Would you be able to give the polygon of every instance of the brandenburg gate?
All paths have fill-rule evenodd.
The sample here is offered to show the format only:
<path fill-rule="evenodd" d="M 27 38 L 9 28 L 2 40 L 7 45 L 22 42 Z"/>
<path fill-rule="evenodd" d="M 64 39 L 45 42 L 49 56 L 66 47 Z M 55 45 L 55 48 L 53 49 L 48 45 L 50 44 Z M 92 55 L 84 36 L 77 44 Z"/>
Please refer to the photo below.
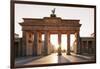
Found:
<path fill-rule="evenodd" d="M 36 56 L 40 55 L 44 53 L 44 55 L 46 55 L 50 54 L 50 49 L 48 48 L 52 48 L 50 46 L 50 34 L 58 34 L 58 42 L 59 46 L 58 51 L 58 55 L 61 55 L 61 34 L 65 34 L 67 35 L 66 40 L 67 38 L 67 44 L 66 48 L 67 46 L 67 50 L 66 54 L 69 55 L 70 55 L 70 35 L 73 34 L 74 34 L 76 39 L 75 38 L 74 53 L 79 54 L 80 52 L 79 35 L 81 24 L 79 24 L 79 22 L 80 20 L 63 19 L 59 18 L 61 17 L 56 17 L 55 11 L 53 9 L 52 13 L 53 12 L 50 16 L 51 17 L 44 17 L 43 19 L 31 18 L 23 18 L 24 22 L 20 23 L 20 24 L 22 27 L 22 31 L 23 35 L 22 40 L 22 50 L 23 48 L 22 52 L 23 56 Z M 44 34 L 44 46 L 42 46 L 42 34 Z"/>

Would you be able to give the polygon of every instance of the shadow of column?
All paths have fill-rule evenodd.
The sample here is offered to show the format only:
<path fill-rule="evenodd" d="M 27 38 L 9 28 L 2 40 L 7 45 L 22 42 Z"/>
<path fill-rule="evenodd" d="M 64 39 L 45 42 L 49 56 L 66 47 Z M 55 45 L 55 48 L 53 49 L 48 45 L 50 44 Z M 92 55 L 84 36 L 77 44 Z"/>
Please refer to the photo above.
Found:
<path fill-rule="evenodd" d="M 69 60 L 63 56 L 58 56 L 58 63 L 70 63 L 70 60 Z"/>

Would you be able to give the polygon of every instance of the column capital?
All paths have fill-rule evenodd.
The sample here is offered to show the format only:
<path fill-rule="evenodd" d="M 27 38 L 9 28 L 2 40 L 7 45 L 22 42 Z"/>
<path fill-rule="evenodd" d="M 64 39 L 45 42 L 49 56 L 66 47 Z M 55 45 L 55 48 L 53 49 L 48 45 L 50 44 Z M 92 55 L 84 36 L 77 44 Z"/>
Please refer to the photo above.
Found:
<path fill-rule="evenodd" d="M 79 32 L 80 31 L 75 31 L 75 34 L 78 34 Z"/>
<path fill-rule="evenodd" d="M 70 35 L 70 32 L 67 32 L 67 35 Z"/>

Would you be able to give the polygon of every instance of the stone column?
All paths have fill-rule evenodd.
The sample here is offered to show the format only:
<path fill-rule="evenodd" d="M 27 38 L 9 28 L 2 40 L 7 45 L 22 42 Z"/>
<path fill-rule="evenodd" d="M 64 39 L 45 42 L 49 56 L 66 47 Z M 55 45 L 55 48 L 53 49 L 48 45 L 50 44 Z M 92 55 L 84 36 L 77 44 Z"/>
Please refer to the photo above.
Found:
<path fill-rule="evenodd" d="M 22 56 L 26 56 L 26 31 L 23 31 L 22 34 Z"/>
<path fill-rule="evenodd" d="M 52 53 L 51 52 L 51 48 L 50 41 L 50 33 L 48 33 L 48 54 Z"/>
<path fill-rule="evenodd" d="M 67 33 L 67 55 L 70 55 L 70 33 Z"/>
<path fill-rule="evenodd" d="M 38 40 L 38 34 L 36 30 L 34 33 L 34 37 L 33 50 L 33 56 L 37 56 L 37 52 Z"/>
<path fill-rule="evenodd" d="M 87 41 L 87 48 L 86 46 L 87 53 L 89 53 L 89 49 L 88 40 Z"/>
<path fill-rule="evenodd" d="M 38 56 L 42 54 L 42 37 L 41 32 L 39 32 L 35 31 L 34 33 L 34 37 L 33 50 L 33 56 Z"/>
<path fill-rule="evenodd" d="M 41 32 L 38 32 L 38 37 L 37 35 L 38 39 L 38 45 L 37 48 L 38 46 L 37 50 L 37 54 L 40 55 L 42 54 L 42 36 Z"/>
<path fill-rule="evenodd" d="M 61 52 L 61 33 L 58 33 L 58 46 L 59 44 L 58 51 L 58 55 L 62 55 Z"/>
<path fill-rule="evenodd" d="M 49 40 L 49 36 L 50 38 L 49 34 L 50 33 L 46 31 L 45 33 L 45 37 L 43 38 L 45 38 L 44 43 L 44 55 L 48 55 L 49 54 L 48 52 L 48 48 L 49 42 L 48 44 Z"/>
<path fill-rule="evenodd" d="M 82 54 L 83 49 L 83 45 L 82 45 L 83 43 L 80 38 L 79 42 L 80 40 L 80 54 Z"/>
<path fill-rule="evenodd" d="M 84 48 L 83 41 L 81 41 L 81 53 L 84 53 Z"/>
<path fill-rule="evenodd" d="M 79 32 L 76 32 L 75 35 L 75 39 L 76 37 L 75 42 L 75 47 L 74 51 L 76 54 L 80 54 L 80 43 L 79 36 Z"/>
<path fill-rule="evenodd" d="M 92 45 L 92 54 L 96 54 L 96 50 L 95 41 L 93 38 Z"/>
<path fill-rule="evenodd" d="M 26 36 L 27 42 L 26 43 L 27 47 L 26 45 L 27 49 L 26 50 L 27 56 L 32 56 L 33 51 L 32 47 L 33 49 L 33 33 L 31 32 L 27 32 L 27 38 Z"/>
<path fill-rule="evenodd" d="M 20 54 L 20 39 L 18 39 L 18 48 L 15 49 L 18 51 L 17 53 L 19 58 Z M 17 50 L 17 49 L 18 49 L 19 50 Z"/>

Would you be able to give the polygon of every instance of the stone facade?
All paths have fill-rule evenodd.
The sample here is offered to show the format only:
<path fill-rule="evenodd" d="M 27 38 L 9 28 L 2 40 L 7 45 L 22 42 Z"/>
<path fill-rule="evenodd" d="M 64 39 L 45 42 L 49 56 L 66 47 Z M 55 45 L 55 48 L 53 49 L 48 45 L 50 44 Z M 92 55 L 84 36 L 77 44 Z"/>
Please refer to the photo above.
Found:
<path fill-rule="evenodd" d="M 52 13 L 50 17 L 44 17 L 43 19 L 29 18 L 23 18 L 24 22 L 20 23 L 20 24 L 22 27 L 23 36 L 22 39 L 23 55 L 30 56 L 28 55 L 33 56 L 31 55 L 35 56 L 42 55 L 42 54 L 47 55 L 51 53 L 52 51 L 52 49 L 50 49 L 54 47 L 51 47 L 50 43 L 50 34 L 58 34 L 59 36 L 58 35 L 59 40 L 58 38 L 59 46 L 59 53 L 57 53 L 61 55 L 61 36 L 60 36 L 61 34 L 65 34 L 69 36 L 66 37 L 68 37 L 67 42 L 68 46 L 66 46 L 68 49 L 66 53 L 66 54 L 70 55 L 70 34 L 75 34 L 76 38 L 76 44 L 74 48 L 74 52 L 77 53 L 78 53 L 81 51 L 77 49 L 79 49 L 79 33 L 81 25 L 80 23 L 79 25 L 79 21 L 81 20 L 76 20 L 62 19 L 59 17 L 55 17 L 57 16 L 53 14 Z M 42 46 L 41 41 L 42 43 L 41 36 L 43 34 L 45 35 L 44 46 Z"/>
<path fill-rule="evenodd" d="M 81 42 L 80 40 L 81 44 L 81 49 L 80 49 L 82 54 L 95 54 L 96 50 L 95 42 L 95 38 L 93 37 L 82 37 L 80 38 Z"/>
<path fill-rule="evenodd" d="M 22 56 L 22 49 L 23 51 L 22 46 L 22 38 L 19 38 L 18 34 L 17 37 L 15 33 L 15 39 L 14 43 L 15 47 L 14 45 L 15 49 L 15 56 L 18 57 Z"/>

